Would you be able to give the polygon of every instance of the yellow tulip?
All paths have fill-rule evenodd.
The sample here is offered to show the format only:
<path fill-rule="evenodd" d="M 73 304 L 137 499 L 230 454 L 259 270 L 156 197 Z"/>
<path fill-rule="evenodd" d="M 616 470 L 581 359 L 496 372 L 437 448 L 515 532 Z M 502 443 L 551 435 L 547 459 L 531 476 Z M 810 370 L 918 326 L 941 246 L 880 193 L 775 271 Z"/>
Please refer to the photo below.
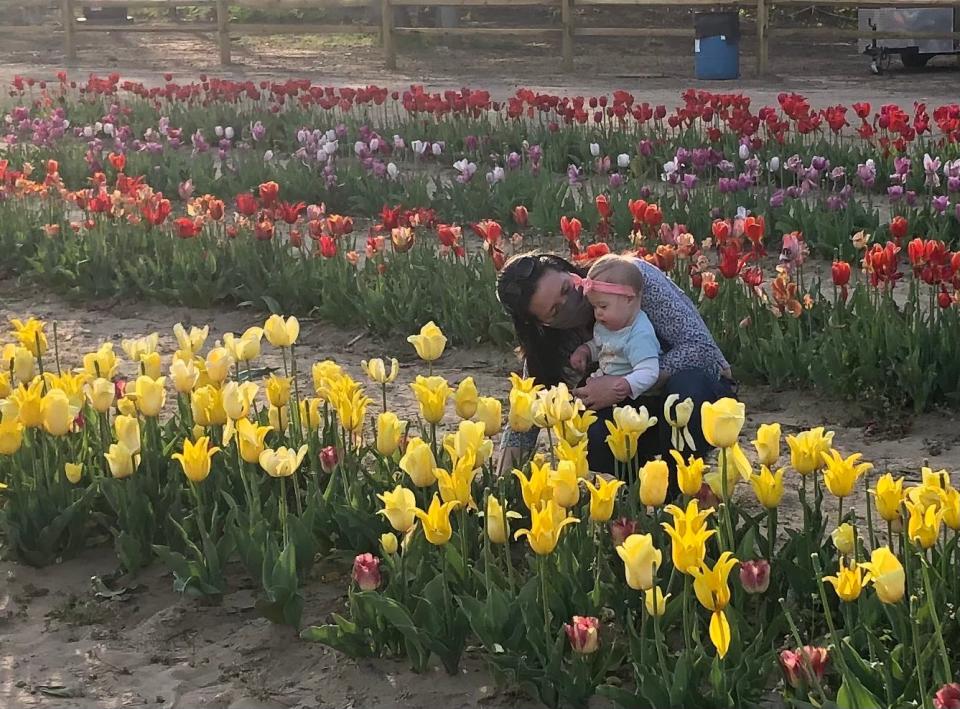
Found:
<path fill-rule="evenodd" d="M 393 529 L 402 534 L 407 532 L 415 525 L 416 498 L 413 491 L 398 484 L 392 492 L 388 491 L 376 496 L 384 503 L 384 508 L 377 513 L 386 517 Z"/>
<path fill-rule="evenodd" d="M 642 504 L 648 507 L 658 507 L 665 503 L 669 482 L 669 469 L 666 462 L 662 460 L 653 460 L 646 463 L 640 471 L 639 497 Z"/>
<path fill-rule="evenodd" d="M 867 572 L 865 582 L 872 583 L 881 602 L 887 604 L 896 603 L 903 598 L 905 591 L 905 575 L 903 567 L 897 557 L 885 546 L 882 546 L 872 552 L 870 561 L 858 565 Z"/>
<path fill-rule="evenodd" d="M 665 614 L 668 600 L 673 594 L 666 594 L 665 596 L 659 586 L 655 586 L 646 590 L 644 596 L 644 603 L 647 613 L 652 617 L 661 617 Z"/>
<path fill-rule="evenodd" d="M 542 503 L 550 500 L 552 493 L 550 482 L 550 467 L 548 463 L 539 464 L 535 460 L 530 463 L 530 475 L 528 479 L 521 471 L 516 469 L 512 471 L 520 482 L 523 501 L 531 512 L 540 507 Z"/>
<path fill-rule="evenodd" d="M 764 508 L 771 509 L 778 507 L 784 495 L 783 477 L 785 472 L 785 468 L 780 468 L 774 473 L 765 465 L 761 465 L 761 473 L 751 477 L 751 485 L 758 501 Z"/>
<path fill-rule="evenodd" d="M 233 359 L 227 350 L 221 346 L 217 346 L 209 351 L 205 359 L 205 373 L 211 383 L 219 385 L 225 381 L 234 363 Z"/>
<path fill-rule="evenodd" d="M 398 360 L 394 358 L 390 360 L 390 368 L 388 373 L 384 359 L 376 358 L 374 359 L 361 361 L 361 366 L 364 372 L 370 380 L 377 384 L 384 385 L 392 382 L 397 378 L 399 365 Z"/>
<path fill-rule="evenodd" d="M 318 397 L 328 402 L 330 398 L 329 392 L 341 378 L 345 376 L 341 367 L 330 359 L 315 363 L 312 367 L 312 377 L 315 391 Z"/>
<path fill-rule="evenodd" d="M 193 360 L 185 361 L 181 359 L 175 359 L 171 362 L 169 373 L 175 389 L 178 393 L 187 394 L 191 392 L 196 386 L 199 379 L 200 373 Z"/>
<path fill-rule="evenodd" d="M 655 574 L 662 561 L 662 552 L 653 546 L 651 534 L 630 534 L 621 545 L 616 547 L 616 552 L 624 563 L 626 582 L 633 590 L 642 591 L 653 588 L 655 579 Z"/>
<path fill-rule="evenodd" d="M 849 566 L 841 565 L 837 576 L 827 576 L 822 579 L 832 584 L 838 597 L 845 602 L 852 602 L 857 600 L 866 581 L 863 577 L 861 567 L 857 565 Z"/>
<path fill-rule="evenodd" d="M 122 443 L 132 454 L 136 454 L 140 452 L 141 448 L 141 433 L 139 421 L 135 416 L 120 415 L 115 417 L 114 422 L 115 431 L 118 442 Z"/>
<path fill-rule="evenodd" d="M 261 352 L 261 345 L 264 332 L 263 328 L 254 326 L 247 329 L 240 337 L 236 337 L 233 333 L 228 333 L 224 335 L 224 345 L 235 362 L 248 362 L 260 356 Z"/>
<path fill-rule="evenodd" d="M 641 406 L 637 408 L 630 406 L 614 407 L 612 414 L 614 425 L 626 432 L 637 436 L 641 436 L 648 430 L 657 424 L 659 418 L 650 416 L 645 406 Z"/>
<path fill-rule="evenodd" d="M 9 419 L 5 418 L 0 423 L 0 455 L 10 456 L 17 452 L 20 448 L 22 444 L 23 430 L 23 426 L 17 418 Z"/>
<path fill-rule="evenodd" d="M 930 468 L 925 466 L 921 469 L 922 483 L 923 486 L 945 490 L 951 488 L 951 483 L 949 473 L 944 469 L 934 471 Z"/>
<path fill-rule="evenodd" d="M 311 397 L 300 400 L 299 405 L 300 419 L 301 423 L 309 431 L 313 432 L 319 429 L 321 422 L 321 416 L 320 407 L 323 402 L 318 397 Z"/>
<path fill-rule="evenodd" d="M 456 502 L 462 507 L 476 508 L 475 503 L 473 499 L 471 485 L 474 478 L 474 467 L 472 457 L 464 457 L 459 460 L 452 473 L 440 468 L 434 470 L 441 497 L 444 502 Z"/>
<path fill-rule="evenodd" d="M 206 385 L 193 391 L 191 397 L 191 408 L 195 423 L 202 426 L 221 425 L 226 424 L 227 416 L 224 406 L 221 391 L 213 385 Z"/>
<path fill-rule="evenodd" d="M 284 348 L 289 347 L 296 343 L 300 332 L 300 327 L 298 319 L 292 316 L 285 320 L 281 315 L 273 314 L 266 321 L 263 328 L 265 334 L 268 340 L 273 347 Z"/>
<path fill-rule="evenodd" d="M 778 423 L 760 425 L 757 431 L 757 438 L 752 442 L 757 452 L 758 462 L 762 465 L 769 467 L 774 467 L 780 456 L 781 425 Z"/>
<path fill-rule="evenodd" d="M 700 567 L 706 554 L 706 541 L 715 534 L 717 530 L 709 530 L 705 526 L 697 528 L 694 523 L 696 516 L 692 519 L 680 510 L 671 505 L 664 509 L 674 515 L 674 524 L 660 523 L 662 527 L 670 537 L 672 542 L 671 548 L 673 564 L 678 571 L 691 575 L 693 570 Z M 709 514 L 705 511 L 697 514 Z M 695 505 L 692 510 L 696 512 Z M 691 505 L 697 502 L 693 500 Z"/>
<path fill-rule="evenodd" d="M 303 445 L 297 450 L 285 447 L 275 449 L 265 449 L 259 456 L 259 464 L 269 476 L 277 478 L 290 477 L 300 466 L 308 451 L 308 445 Z"/>
<path fill-rule="evenodd" d="M 565 510 L 551 500 L 542 506 L 531 510 L 531 529 L 520 529 L 515 532 L 514 539 L 526 537 L 531 548 L 536 554 L 544 556 L 553 552 L 559 540 L 561 531 L 565 526 L 578 523 L 579 519 L 567 515 Z"/>
<path fill-rule="evenodd" d="M 178 342 L 179 348 L 190 358 L 202 348 L 207 338 L 209 331 L 209 325 L 202 328 L 192 326 L 188 333 L 182 324 L 178 322 L 173 326 L 173 332 Z"/>
<path fill-rule="evenodd" d="M 708 469 L 703 459 L 691 455 L 685 463 L 683 456 L 676 449 L 669 452 L 676 462 L 677 466 L 678 485 L 682 493 L 689 497 L 696 495 L 702 487 L 704 474 Z"/>
<path fill-rule="evenodd" d="M 70 484 L 75 484 L 79 483 L 82 477 L 82 471 L 83 467 L 82 464 L 66 462 L 64 468 L 65 476 Z"/>
<path fill-rule="evenodd" d="M 45 332 L 44 334 L 45 323 L 35 318 L 31 317 L 24 321 L 15 318 L 10 320 L 14 330 L 14 335 L 23 347 L 27 349 L 35 357 L 40 357 L 48 350 L 48 342 Z"/>
<path fill-rule="evenodd" d="M 429 362 L 437 360 L 443 353 L 447 340 L 440 329 L 432 320 L 421 328 L 419 334 L 408 336 L 407 341 L 413 345 L 419 357 L 423 360 Z"/>
<path fill-rule="evenodd" d="M 381 535 L 380 540 L 381 549 L 386 556 L 391 556 L 397 553 L 398 547 L 398 541 L 395 534 L 387 532 Z"/>
<path fill-rule="evenodd" d="M 0 371 L 0 399 L 5 399 L 9 397 L 12 392 L 11 376 L 9 372 Z"/>
<path fill-rule="evenodd" d="M 478 406 L 479 394 L 473 378 L 468 376 L 460 382 L 454 394 L 454 399 L 455 411 L 460 418 L 466 420 L 472 419 L 476 412 Z"/>
<path fill-rule="evenodd" d="M 945 525 L 955 531 L 960 530 L 960 491 L 952 488 L 945 492 L 941 506 L 942 512 L 942 520 Z"/>
<path fill-rule="evenodd" d="M 139 463 L 139 455 L 128 448 L 123 442 L 118 442 L 110 445 L 108 452 L 104 454 L 107 461 L 112 476 L 117 479 L 123 479 L 132 475 L 135 471 Z"/>
<path fill-rule="evenodd" d="M 449 516 L 452 510 L 456 509 L 460 504 L 456 501 L 448 502 L 441 504 L 438 496 L 434 494 L 431 504 L 426 512 L 414 507 L 413 512 L 422 523 L 424 535 L 429 543 L 440 547 L 448 543 L 452 535 L 452 528 Z"/>
<path fill-rule="evenodd" d="M 159 344 L 159 333 L 152 333 L 142 338 L 125 339 L 121 341 L 121 346 L 127 356 L 132 362 L 139 363 L 145 355 L 156 352 Z"/>
<path fill-rule="evenodd" d="M 155 380 L 161 376 L 161 370 L 162 366 L 160 352 L 152 352 L 144 355 L 140 361 L 140 368 L 141 374 Z"/>
<path fill-rule="evenodd" d="M 610 433 L 605 440 L 613 455 L 617 460 L 623 463 L 629 463 L 636 457 L 638 445 L 638 434 L 628 432 L 612 423 L 611 421 L 606 421 L 605 423 Z"/>
<path fill-rule="evenodd" d="M 587 478 L 589 475 L 589 467 L 587 455 L 587 450 L 588 442 L 585 440 L 577 444 L 573 445 L 566 440 L 560 439 L 555 448 L 555 453 L 558 461 L 568 461 L 573 463 L 578 478 Z"/>
<path fill-rule="evenodd" d="M 836 528 L 831 534 L 832 541 L 839 552 L 846 556 L 852 556 L 855 550 L 857 539 L 855 529 L 848 523 L 843 523 Z"/>
<path fill-rule="evenodd" d="M 249 415 L 250 409 L 258 391 L 258 385 L 249 381 L 241 383 L 230 381 L 225 384 L 221 391 L 221 396 L 224 410 L 228 418 L 235 421 L 245 418 Z"/>
<path fill-rule="evenodd" d="M 376 447 L 378 452 L 385 457 L 392 457 L 399 447 L 401 439 L 404 434 L 408 421 L 400 420 L 395 413 L 389 411 L 380 414 L 377 418 L 377 428 Z"/>
<path fill-rule="evenodd" d="M 571 420 L 577 411 L 570 393 L 565 383 L 561 383 L 556 386 L 538 391 L 533 409 L 534 423 L 541 428 L 551 428 Z"/>
<path fill-rule="evenodd" d="M 509 511 L 502 505 L 497 497 L 493 495 L 488 495 L 487 500 L 486 509 L 484 515 L 486 532 L 491 542 L 495 544 L 503 544 L 507 542 L 510 534 L 509 523 L 509 519 L 521 518 L 516 511 Z"/>
<path fill-rule="evenodd" d="M 93 379 L 98 378 L 112 380 L 119 366 L 119 362 L 113 348 L 113 343 L 103 343 L 96 352 L 88 353 L 83 356 L 83 370 L 89 378 Z"/>
<path fill-rule="evenodd" d="M 678 533 L 684 534 L 688 532 L 696 533 L 707 528 L 706 520 L 714 513 L 714 508 L 709 508 L 702 510 L 699 509 L 699 501 L 696 499 L 689 500 L 685 508 L 681 508 L 675 505 L 668 505 L 663 509 L 673 517 L 673 526 Z"/>
<path fill-rule="evenodd" d="M 30 382 L 34 379 L 36 367 L 36 361 L 32 353 L 27 349 L 21 346 L 12 344 L 6 344 L 3 349 L 3 357 L 5 368 L 12 371 L 15 380 L 19 383 L 26 384 Z"/>
<path fill-rule="evenodd" d="M 280 408 L 288 405 L 291 395 L 292 378 L 286 377 L 279 377 L 274 374 L 267 379 L 265 387 L 268 401 L 274 407 Z"/>
<path fill-rule="evenodd" d="M 43 382 L 40 378 L 36 378 L 28 386 L 20 385 L 11 395 L 10 399 L 16 406 L 19 419 L 25 428 L 40 428 L 43 424 L 43 396 L 42 392 Z"/>
<path fill-rule="evenodd" d="M 117 400 L 116 405 L 119 413 L 126 416 L 135 417 L 139 416 L 139 412 L 132 396 L 128 395 Z"/>
<path fill-rule="evenodd" d="M 510 373 L 509 378 L 510 378 L 512 390 L 514 390 L 530 394 L 534 394 L 538 391 L 543 388 L 542 385 L 535 384 L 535 377 L 524 378 L 516 373 Z"/>
<path fill-rule="evenodd" d="M 454 462 L 464 456 L 469 455 L 474 458 L 478 466 L 487 462 L 493 456 L 493 443 L 485 437 L 485 427 L 482 422 L 460 421 L 456 433 L 446 436 L 443 445 Z"/>
<path fill-rule="evenodd" d="M 499 433 L 502 427 L 502 405 L 500 401 L 493 397 L 480 397 L 477 402 L 476 419 L 484 425 L 484 436 L 491 437 Z"/>
<path fill-rule="evenodd" d="M 724 611 L 730 600 L 730 592 L 727 580 L 730 570 L 739 562 L 726 550 L 721 555 L 713 569 L 703 566 L 693 571 L 694 583 L 694 590 L 700 603 L 712 613 L 709 629 L 709 635 L 721 658 L 727 654 L 731 639 L 731 630 Z"/>
<path fill-rule="evenodd" d="M 590 520 L 594 522 L 606 522 L 610 520 L 613 513 L 615 501 L 619 488 L 625 484 L 622 480 L 607 480 L 600 476 L 595 476 L 596 486 L 587 481 L 585 483 L 590 493 Z"/>
<path fill-rule="evenodd" d="M 876 488 L 872 491 L 875 497 L 876 508 L 880 517 L 886 521 L 892 522 L 900 518 L 900 509 L 904 496 L 904 477 L 895 480 L 890 473 L 886 473 L 877 480 Z"/>
<path fill-rule="evenodd" d="M 350 389 L 349 395 L 346 389 L 332 402 L 336 411 L 339 422 L 344 429 L 352 433 L 357 434 L 361 431 L 364 425 L 367 409 L 371 401 L 359 387 Z"/>
<path fill-rule="evenodd" d="M 822 454 L 828 452 L 832 446 L 834 432 L 824 432 L 823 426 L 799 433 L 797 436 L 787 436 L 786 440 L 791 452 L 791 464 L 798 473 L 805 476 L 818 471 L 824 464 Z"/>
<path fill-rule="evenodd" d="M 244 418 L 237 421 L 236 427 L 241 457 L 244 461 L 250 464 L 258 464 L 261 454 L 265 449 L 265 439 L 268 433 L 274 430 L 269 426 L 261 426 L 248 419 Z"/>
<path fill-rule="evenodd" d="M 689 397 L 679 402 L 679 394 L 669 394 L 664 403 L 664 419 L 671 428 L 671 443 L 673 448 L 679 451 L 689 447 L 690 451 L 695 451 L 695 442 L 689 429 L 688 425 L 695 407 L 694 401 Z"/>
<path fill-rule="evenodd" d="M 418 374 L 414 383 L 410 385 L 418 402 L 421 417 L 430 424 L 436 424 L 440 422 L 444 415 L 447 400 L 452 392 L 448 383 L 443 377 L 437 376 L 424 377 Z"/>
<path fill-rule="evenodd" d="M 199 483 L 207 478 L 211 470 L 212 458 L 221 448 L 215 447 L 210 447 L 208 438 L 204 435 L 195 442 L 185 439 L 183 443 L 183 451 L 172 455 L 173 459 L 179 461 L 186 477 L 193 483 Z"/>
<path fill-rule="evenodd" d="M 703 402 L 701 409 L 701 423 L 704 437 L 709 444 L 717 448 L 728 448 L 737 443 L 745 418 L 745 407 L 743 403 L 728 397 L 720 399 L 716 402 Z"/>
<path fill-rule="evenodd" d="M 47 372 L 43 375 L 48 389 L 56 389 L 61 391 L 67 395 L 70 405 L 78 410 L 83 406 L 84 398 L 84 388 L 88 377 L 83 373 L 75 374 L 65 371 L 60 375 Z"/>
<path fill-rule="evenodd" d="M 741 480 L 739 466 L 735 464 L 737 459 L 733 454 L 739 447 L 735 446 L 728 449 L 724 449 L 724 453 L 727 458 L 727 466 L 718 465 L 717 469 L 704 475 L 704 480 L 709 486 L 714 495 L 719 499 L 725 501 L 731 497 L 734 492 L 736 486 Z M 723 485 L 724 467 L 726 468 L 726 490 Z M 750 470 L 748 461 L 745 469 Z"/>
<path fill-rule="evenodd" d="M 849 496 L 853 491 L 856 483 L 863 474 L 874 467 L 869 463 L 858 463 L 863 454 L 854 454 L 844 459 L 837 450 L 832 449 L 827 453 L 821 453 L 821 457 L 825 464 L 826 468 L 824 472 L 824 482 L 828 490 L 835 496 L 839 498 Z"/>
<path fill-rule="evenodd" d="M 152 418 L 158 416 L 164 405 L 166 395 L 164 386 L 167 378 L 161 377 L 154 379 L 146 375 L 142 375 L 137 378 L 134 388 L 135 401 L 139 410 L 144 416 Z"/>
<path fill-rule="evenodd" d="M 562 507 L 567 509 L 576 505 L 580 498 L 579 479 L 576 473 L 576 465 L 570 461 L 558 461 L 556 469 L 552 471 L 549 477 L 549 483 L 552 491 L 551 498 Z"/>
<path fill-rule="evenodd" d="M 909 512 L 908 527 L 908 540 L 925 550 L 934 546 L 938 538 L 943 515 L 943 510 L 937 506 L 932 505 L 925 507 L 907 500 L 906 505 Z"/>
<path fill-rule="evenodd" d="M 408 439 L 406 450 L 399 462 L 399 467 L 408 475 L 415 486 L 423 488 L 432 485 L 437 481 L 434 472 L 437 465 L 431 446 L 418 436 Z"/>
<path fill-rule="evenodd" d="M 535 395 L 531 393 L 515 389 L 510 392 L 509 398 L 510 408 L 508 416 L 508 424 L 513 431 L 521 433 L 529 431 L 534 425 L 534 415 Z"/>
<path fill-rule="evenodd" d="M 595 412 L 588 410 L 584 410 L 575 412 L 572 418 L 557 425 L 554 428 L 558 441 L 565 441 L 570 445 L 575 446 L 587 440 L 589 427 L 598 420 Z"/>
<path fill-rule="evenodd" d="M 49 434 L 57 437 L 66 435 L 69 431 L 77 413 L 76 409 L 70 406 L 69 399 L 63 391 L 56 389 L 50 389 L 42 400 L 43 427 Z"/>

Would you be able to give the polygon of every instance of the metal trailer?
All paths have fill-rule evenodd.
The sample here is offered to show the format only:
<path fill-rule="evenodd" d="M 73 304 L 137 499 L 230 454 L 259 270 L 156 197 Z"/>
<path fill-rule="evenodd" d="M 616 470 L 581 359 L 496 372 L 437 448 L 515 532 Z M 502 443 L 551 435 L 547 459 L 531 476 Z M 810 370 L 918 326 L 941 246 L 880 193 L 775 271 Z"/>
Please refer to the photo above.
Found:
<path fill-rule="evenodd" d="M 912 9 L 887 8 L 883 9 L 858 9 L 858 23 L 860 31 L 933 33 L 951 31 L 960 31 L 960 11 L 948 8 Z M 871 70 L 878 74 L 889 68 L 892 55 L 898 54 L 905 68 L 922 68 L 935 55 L 960 54 L 960 42 L 953 39 L 898 39 L 860 39 L 860 50 L 871 58 Z"/>

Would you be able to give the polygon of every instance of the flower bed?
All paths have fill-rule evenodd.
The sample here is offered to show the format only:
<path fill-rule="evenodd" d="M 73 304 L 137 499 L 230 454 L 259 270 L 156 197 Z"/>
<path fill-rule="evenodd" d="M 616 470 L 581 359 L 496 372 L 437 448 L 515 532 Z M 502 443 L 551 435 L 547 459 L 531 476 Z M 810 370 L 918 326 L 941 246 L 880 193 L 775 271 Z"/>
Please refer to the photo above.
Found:
<path fill-rule="evenodd" d="M 428 370 L 411 385 L 420 410 L 416 421 L 402 421 L 391 409 L 398 363 L 374 359 L 364 362 L 366 386 L 331 361 L 313 363 L 310 392 L 296 376 L 309 365 L 297 359 L 298 321 L 276 316 L 208 347 L 206 328 L 175 328 L 179 349 L 168 358 L 158 351 L 156 335 L 122 342 L 123 355 L 140 371 L 129 383 L 118 377 L 120 355 L 107 343 L 75 363 L 60 362 L 56 337 L 37 319 L 14 320 L 0 426 L 0 474 L 4 536 L 18 555 L 32 565 L 68 556 L 102 528 L 112 536 L 120 565 L 132 572 L 157 559 L 171 570 L 179 591 L 217 598 L 237 579 L 228 566 L 236 559 L 257 583 L 258 611 L 275 622 L 299 627 L 303 606 L 300 584 L 317 558 L 356 553 L 348 604 L 325 625 L 303 629 L 302 636 L 359 656 L 403 656 L 419 671 L 434 657 L 454 673 L 468 644 L 487 660 L 496 675 L 550 705 L 582 706 L 596 692 L 623 706 L 754 706 L 778 691 L 799 705 L 950 707 L 957 693 L 957 548 L 960 496 L 946 471 L 923 470 L 920 485 L 880 474 L 821 427 L 783 438 L 778 423 L 763 424 L 753 442 L 740 444 L 744 406 L 728 399 L 703 407 L 704 435 L 720 452 L 716 459 L 685 447 L 690 404 L 671 400 L 663 412 L 618 408 L 607 439 L 623 470 L 624 483 L 592 477 L 586 469 L 586 430 L 593 418 L 562 386 L 547 390 L 514 376 L 505 418 L 514 429 L 547 428 L 555 445 L 506 477 L 493 476 L 493 441 L 504 422 L 503 403 L 480 394 L 470 377 L 452 384 L 429 371 L 445 350 L 446 337 L 432 322 L 408 338 Z M 679 500 L 668 506 L 665 462 L 631 463 L 639 437 L 661 415 L 677 426 Z M 777 513 L 786 491 L 798 491 L 802 514 L 796 525 L 782 524 Z M 280 372 L 263 368 L 263 338 L 280 353 Z M 845 501 L 869 487 L 871 500 L 862 511 Z"/>

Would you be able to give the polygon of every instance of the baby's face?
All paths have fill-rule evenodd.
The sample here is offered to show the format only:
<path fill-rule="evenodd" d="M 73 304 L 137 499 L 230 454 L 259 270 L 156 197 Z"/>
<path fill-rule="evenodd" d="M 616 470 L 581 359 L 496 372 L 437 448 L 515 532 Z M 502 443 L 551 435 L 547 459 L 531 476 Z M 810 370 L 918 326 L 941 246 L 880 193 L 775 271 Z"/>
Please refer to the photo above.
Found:
<path fill-rule="evenodd" d="M 637 301 L 636 297 L 632 297 L 602 293 L 591 291 L 587 297 L 594 310 L 594 314 L 596 321 L 611 331 L 619 330 L 629 325 L 633 320 L 635 314 Z"/>

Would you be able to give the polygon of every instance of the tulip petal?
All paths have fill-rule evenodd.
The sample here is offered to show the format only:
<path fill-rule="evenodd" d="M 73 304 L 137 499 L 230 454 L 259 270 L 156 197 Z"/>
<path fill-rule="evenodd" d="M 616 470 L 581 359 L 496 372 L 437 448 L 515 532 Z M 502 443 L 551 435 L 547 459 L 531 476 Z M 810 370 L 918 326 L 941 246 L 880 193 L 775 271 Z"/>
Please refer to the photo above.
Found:
<path fill-rule="evenodd" d="M 725 614 L 722 610 L 712 614 L 709 629 L 709 634 L 711 641 L 717 649 L 719 657 L 723 658 L 728 652 L 731 640 L 731 629 Z"/>

